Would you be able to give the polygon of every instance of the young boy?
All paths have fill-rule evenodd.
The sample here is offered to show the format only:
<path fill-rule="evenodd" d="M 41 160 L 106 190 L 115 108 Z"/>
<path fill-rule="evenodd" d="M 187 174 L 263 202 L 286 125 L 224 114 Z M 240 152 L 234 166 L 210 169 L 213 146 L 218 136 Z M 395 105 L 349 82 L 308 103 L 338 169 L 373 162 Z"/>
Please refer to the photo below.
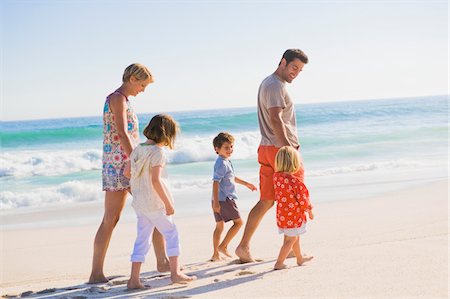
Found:
<path fill-rule="evenodd" d="M 214 148 L 218 156 L 214 166 L 213 183 L 213 195 L 212 206 L 216 223 L 216 227 L 213 236 L 213 247 L 214 251 L 210 261 L 217 261 L 221 259 L 219 252 L 228 257 L 232 257 L 227 248 L 229 243 L 239 230 L 243 223 L 235 201 L 237 199 L 235 187 L 235 182 L 245 186 L 254 192 L 257 188 L 253 185 L 235 176 L 233 167 L 229 159 L 233 151 L 234 138 L 230 133 L 221 132 L 214 138 L 213 143 Z M 224 223 L 233 220 L 233 225 L 228 231 L 221 243 L 220 241 L 224 227 Z"/>

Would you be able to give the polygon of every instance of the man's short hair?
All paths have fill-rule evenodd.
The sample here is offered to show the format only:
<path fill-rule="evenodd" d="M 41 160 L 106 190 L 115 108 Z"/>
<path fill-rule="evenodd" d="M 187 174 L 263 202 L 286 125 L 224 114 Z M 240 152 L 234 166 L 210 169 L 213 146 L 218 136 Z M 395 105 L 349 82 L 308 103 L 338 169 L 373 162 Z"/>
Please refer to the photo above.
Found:
<path fill-rule="evenodd" d="M 308 62 L 308 58 L 307 56 L 302 50 L 298 49 L 289 49 L 285 51 L 282 57 L 283 60 L 283 57 L 286 61 L 286 64 L 288 64 L 297 58 L 298 59 L 304 63 L 307 64 Z M 281 60 L 280 63 L 281 65 Z"/>

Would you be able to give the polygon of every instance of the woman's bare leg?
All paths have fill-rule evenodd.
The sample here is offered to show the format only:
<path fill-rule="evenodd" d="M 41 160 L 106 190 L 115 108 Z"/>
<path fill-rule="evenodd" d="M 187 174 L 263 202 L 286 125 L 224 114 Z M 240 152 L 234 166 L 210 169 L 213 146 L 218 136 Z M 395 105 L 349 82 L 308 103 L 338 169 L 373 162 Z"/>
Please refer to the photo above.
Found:
<path fill-rule="evenodd" d="M 105 196 L 105 202 L 104 206 L 105 208 L 103 220 L 96 234 L 94 242 L 94 250 L 91 274 L 88 283 L 95 283 L 106 282 L 108 281 L 103 272 L 104 261 L 113 230 L 118 222 L 128 194 L 127 190 L 114 192 L 110 191 L 106 191 Z"/>

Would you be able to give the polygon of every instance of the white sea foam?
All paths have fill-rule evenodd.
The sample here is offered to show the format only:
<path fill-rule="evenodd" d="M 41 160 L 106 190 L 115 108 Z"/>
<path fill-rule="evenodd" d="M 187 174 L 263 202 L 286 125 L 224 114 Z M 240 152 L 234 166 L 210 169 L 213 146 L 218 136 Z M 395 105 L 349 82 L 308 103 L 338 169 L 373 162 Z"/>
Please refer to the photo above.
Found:
<path fill-rule="evenodd" d="M 0 154 L 0 177 L 6 177 L 11 176 L 16 177 L 39 176 L 55 176 L 90 170 L 98 170 L 102 168 L 102 153 L 101 149 L 89 149 L 85 150 L 45 150 L 5 152 Z M 169 164 L 177 164 L 207 161 L 212 161 L 216 159 L 216 154 L 213 149 L 212 142 L 214 135 L 209 136 L 195 137 L 190 138 L 182 137 L 177 141 L 175 150 L 167 152 Z M 245 132 L 236 134 L 235 149 L 233 156 L 234 159 L 247 159 L 251 157 L 256 157 L 256 152 L 259 142 L 260 136 L 255 132 Z"/>
<path fill-rule="evenodd" d="M 0 191 L 0 209 L 3 210 L 26 207 L 41 207 L 59 204 L 96 201 L 103 200 L 104 195 L 101 189 L 100 176 L 97 180 L 74 181 L 70 181 L 51 187 L 44 187 L 36 188 L 25 191 Z M 317 178 L 321 178 L 335 180 L 335 178 L 348 175 L 352 175 L 360 173 L 364 176 L 379 171 L 389 176 L 391 171 L 399 171 L 416 172 L 427 168 L 436 175 L 440 176 L 445 175 L 445 171 L 433 171 L 438 167 L 444 167 L 437 162 L 431 163 L 403 160 L 393 160 L 391 161 L 386 161 L 363 164 L 353 164 L 343 167 L 331 167 L 320 169 L 306 169 L 306 176 L 309 182 L 313 181 Z M 174 192 L 187 192 L 196 194 L 200 197 L 208 199 L 211 195 L 211 179 L 210 175 L 200 176 L 197 175 L 193 176 L 182 176 L 178 175 L 170 176 L 170 189 Z M 239 176 L 258 185 L 258 170 L 251 171 L 238 165 Z M 191 169 L 194 173 L 195 168 Z"/>
<path fill-rule="evenodd" d="M 22 151 L 2 153 L 0 156 L 0 177 L 11 176 L 17 177 L 32 176 L 49 176 L 62 175 L 75 172 L 90 170 L 101 169 L 101 150 L 89 150 L 85 151 L 81 150 L 71 150 L 69 151 Z"/>
<path fill-rule="evenodd" d="M 208 161 L 214 161 L 217 157 L 212 144 L 213 138 L 217 135 L 212 135 L 208 136 L 197 136 L 189 138 L 182 137 L 177 141 L 175 151 L 168 151 L 168 155 L 169 163 L 179 164 L 186 163 Z M 255 157 L 260 140 L 260 136 L 258 132 L 252 131 L 254 132 L 245 132 L 233 134 L 235 139 L 233 159 L 247 159 L 251 157 Z"/>
<path fill-rule="evenodd" d="M 95 183 L 89 183 L 77 181 L 69 181 L 54 187 L 38 188 L 34 190 L 22 192 L 2 191 L 0 193 L 0 202 L 1 206 L 0 209 L 5 210 L 24 207 L 38 207 L 47 206 L 55 204 L 60 204 L 76 202 L 86 202 L 99 200 L 103 198 L 103 194 L 99 185 Z"/>
<path fill-rule="evenodd" d="M 311 170 L 307 172 L 307 175 L 312 177 L 317 176 L 325 176 L 332 175 L 353 173 L 364 172 L 368 172 L 378 170 L 384 170 L 406 168 L 412 168 L 440 166 L 438 161 L 415 161 L 400 159 L 397 160 L 383 161 L 378 162 L 364 163 L 357 163 L 339 167 L 332 167 L 316 170 Z"/>

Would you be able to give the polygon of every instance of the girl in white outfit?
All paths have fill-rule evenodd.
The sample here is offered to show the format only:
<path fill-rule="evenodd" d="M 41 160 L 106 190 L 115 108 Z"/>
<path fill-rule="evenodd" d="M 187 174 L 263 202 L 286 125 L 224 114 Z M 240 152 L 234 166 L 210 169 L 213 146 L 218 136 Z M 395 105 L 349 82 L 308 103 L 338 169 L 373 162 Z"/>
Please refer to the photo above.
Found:
<path fill-rule="evenodd" d="M 174 145 L 174 141 L 178 130 L 178 126 L 171 116 L 161 114 L 153 117 L 142 133 L 148 138 L 146 142 L 138 145 L 132 152 L 130 156 L 131 164 L 131 192 L 133 196 L 132 204 L 137 216 L 137 236 L 131 258 L 132 265 L 131 276 L 127 284 L 128 289 L 134 289 L 145 288 L 140 279 L 140 272 L 141 266 L 150 247 L 149 241 L 155 227 L 159 230 L 166 240 L 166 250 L 169 258 L 172 283 L 183 283 L 195 280 L 196 276 L 188 276 L 181 273 L 178 258 L 180 251 L 178 232 L 172 218 L 175 211 L 173 199 L 168 187 L 166 168 L 166 158 L 162 148 L 167 145 L 171 150 Z"/>

